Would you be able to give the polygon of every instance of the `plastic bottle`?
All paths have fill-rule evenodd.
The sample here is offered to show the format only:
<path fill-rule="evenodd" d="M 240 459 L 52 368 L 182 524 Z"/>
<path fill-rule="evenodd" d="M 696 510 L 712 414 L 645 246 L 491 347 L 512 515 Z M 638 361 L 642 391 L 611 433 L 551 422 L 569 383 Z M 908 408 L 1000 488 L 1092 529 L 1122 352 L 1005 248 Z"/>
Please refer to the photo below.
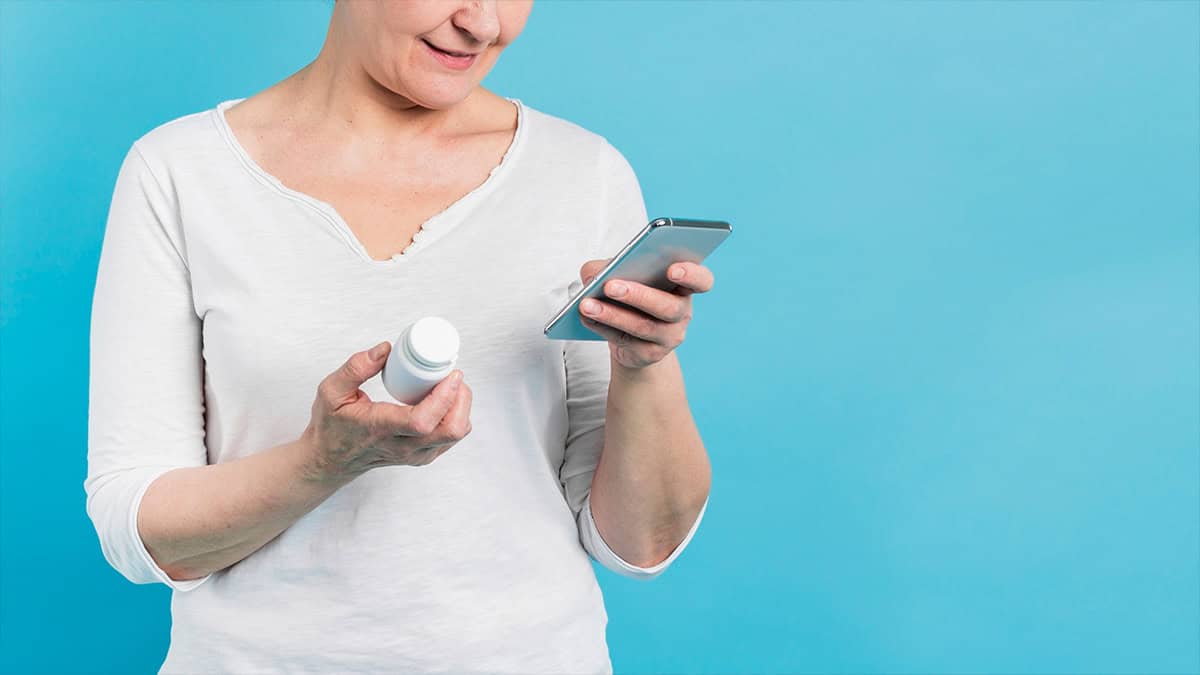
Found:
<path fill-rule="evenodd" d="M 438 316 L 426 316 L 411 324 L 394 343 L 381 375 L 384 387 L 392 397 L 403 404 L 414 405 L 427 395 L 437 384 L 454 370 L 460 345 L 459 334 L 450 322 Z"/>

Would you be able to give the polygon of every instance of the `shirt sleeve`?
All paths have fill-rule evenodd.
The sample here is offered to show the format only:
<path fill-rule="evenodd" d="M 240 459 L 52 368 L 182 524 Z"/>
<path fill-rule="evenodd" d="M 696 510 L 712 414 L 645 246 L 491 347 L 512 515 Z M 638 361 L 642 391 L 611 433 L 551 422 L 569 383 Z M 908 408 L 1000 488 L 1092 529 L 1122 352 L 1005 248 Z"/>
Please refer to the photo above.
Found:
<path fill-rule="evenodd" d="M 560 474 L 568 503 L 576 517 L 581 544 L 592 558 L 613 572 L 632 578 L 647 580 L 659 576 L 683 551 L 697 529 L 707 506 L 707 500 L 686 536 L 668 558 L 651 567 L 636 566 L 618 556 L 605 542 L 597 529 L 590 507 L 591 482 L 603 448 L 607 397 L 611 373 L 608 342 L 603 341 L 565 340 L 563 349 L 566 374 L 568 429 L 564 459 Z M 610 258 L 647 224 L 648 218 L 639 183 L 634 171 L 623 155 L 606 141 L 601 160 L 605 219 L 602 227 L 589 244 L 587 259 Z M 571 281 L 568 295 L 573 296 L 582 286 L 582 280 Z"/>
<path fill-rule="evenodd" d="M 157 477 L 175 468 L 206 465 L 201 321 L 194 309 L 182 233 L 173 199 L 154 176 L 135 142 L 124 158 L 117 177 L 102 242 L 93 297 L 90 332 L 87 474 L 84 484 L 87 512 L 96 530 L 104 557 L 120 573 L 135 584 L 161 582 L 178 591 L 191 591 L 211 577 L 176 581 L 157 565 L 146 548 L 137 527 L 137 514 L 145 491 Z"/>

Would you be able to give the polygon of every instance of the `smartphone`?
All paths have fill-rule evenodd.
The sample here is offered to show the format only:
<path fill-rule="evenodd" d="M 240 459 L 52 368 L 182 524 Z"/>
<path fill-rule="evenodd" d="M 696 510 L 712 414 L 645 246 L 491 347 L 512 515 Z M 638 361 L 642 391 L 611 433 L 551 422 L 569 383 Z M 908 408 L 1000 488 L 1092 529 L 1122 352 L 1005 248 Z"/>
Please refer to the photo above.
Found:
<path fill-rule="evenodd" d="M 602 285 L 609 279 L 616 278 L 633 281 L 662 290 L 671 290 L 676 285 L 665 276 L 669 265 L 679 262 L 701 263 L 731 232 L 731 224 L 723 221 L 670 218 L 654 218 L 628 242 L 588 284 L 580 289 L 550 320 L 544 328 L 545 337 L 552 339 L 577 340 L 603 340 L 607 339 L 583 324 L 578 303 L 589 297 L 620 304 L 618 300 L 605 295 Z"/>

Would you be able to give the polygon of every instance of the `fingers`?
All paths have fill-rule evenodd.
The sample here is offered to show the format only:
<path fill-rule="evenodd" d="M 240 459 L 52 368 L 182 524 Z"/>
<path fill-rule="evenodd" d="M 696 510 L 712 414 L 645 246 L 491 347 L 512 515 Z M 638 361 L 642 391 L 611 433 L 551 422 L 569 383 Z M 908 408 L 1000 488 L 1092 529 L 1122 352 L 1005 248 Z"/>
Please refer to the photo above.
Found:
<path fill-rule="evenodd" d="M 434 433 L 435 437 L 450 443 L 457 442 L 471 432 L 470 412 L 474 394 L 468 385 L 460 384 L 454 404 L 441 421 Z"/>
<path fill-rule="evenodd" d="M 355 399 L 362 384 L 381 371 L 384 365 L 391 348 L 391 343 L 386 341 L 376 345 L 368 351 L 366 350 L 354 353 L 339 368 L 324 379 L 318 387 L 318 393 L 336 409 L 340 403 Z"/>
<path fill-rule="evenodd" d="M 459 385 L 454 404 L 433 432 L 420 438 L 420 446 L 410 451 L 408 463 L 418 466 L 426 465 L 434 461 L 465 437 L 472 430 L 469 419 L 471 403 L 473 397 L 469 386 L 464 383 Z M 403 441 L 411 443 L 411 439 L 402 435 L 396 435 L 391 438 L 392 443 Z"/>
<path fill-rule="evenodd" d="M 457 369 L 442 380 L 418 403 L 412 406 L 404 406 L 388 403 L 375 403 L 368 416 L 368 423 L 372 430 L 382 435 L 395 436 L 425 436 L 432 433 L 453 406 L 457 398 L 457 390 L 462 378 L 462 371 Z"/>
<path fill-rule="evenodd" d="M 584 284 L 588 282 L 607 265 L 611 258 L 606 259 L 595 259 L 585 262 L 580 269 L 580 277 Z"/>
<path fill-rule="evenodd" d="M 637 309 L 626 307 L 620 304 L 589 299 L 581 303 L 582 321 L 584 325 L 609 338 L 612 333 L 596 329 L 599 324 L 617 329 L 619 339 L 618 346 L 632 344 L 631 338 L 673 347 L 682 339 L 681 335 L 686 328 L 686 322 L 667 322 L 659 320 Z M 618 333 L 625 333 L 630 337 L 620 337 Z"/>
<path fill-rule="evenodd" d="M 668 278 L 679 287 L 679 293 L 684 295 L 707 292 L 713 287 L 715 279 L 711 269 L 699 263 L 681 262 L 670 266 L 668 270 Z"/>
<path fill-rule="evenodd" d="M 603 337 L 609 342 L 619 347 L 632 346 L 635 340 L 641 340 L 626 332 L 584 316 L 581 321 L 584 326 Z"/>
<path fill-rule="evenodd" d="M 631 306 L 665 322 L 678 322 L 690 319 L 691 307 L 691 298 L 635 282 L 621 279 L 610 279 L 604 283 L 603 288 L 605 295 L 625 305 Z"/>

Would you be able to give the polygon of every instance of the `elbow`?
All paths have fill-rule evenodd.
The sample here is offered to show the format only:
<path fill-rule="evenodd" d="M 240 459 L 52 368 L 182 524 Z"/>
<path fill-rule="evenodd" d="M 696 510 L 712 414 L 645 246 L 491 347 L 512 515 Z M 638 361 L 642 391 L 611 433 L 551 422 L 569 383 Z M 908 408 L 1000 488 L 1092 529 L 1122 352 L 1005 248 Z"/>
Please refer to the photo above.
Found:
<path fill-rule="evenodd" d="M 105 474 L 89 476 L 84 484 L 86 495 L 86 512 L 97 536 L 102 555 L 112 568 L 133 583 L 148 583 L 138 572 L 135 559 L 130 555 L 130 547 L 125 544 L 123 534 L 127 529 L 127 517 L 122 515 L 128 505 L 128 486 L 130 479 L 128 472 L 113 471 Z"/>
<path fill-rule="evenodd" d="M 186 561 L 176 561 L 165 558 L 141 536 L 140 531 L 136 531 L 135 536 L 138 542 L 142 546 L 151 568 L 155 568 L 168 578 L 164 580 L 155 575 L 155 579 L 172 582 L 183 582 L 202 577 L 203 573 L 197 573 L 186 565 Z M 136 523 L 136 514 L 134 518 Z"/>
<path fill-rule="evenodd" d="M 208 572 L 191 568 L 186 566 L 182 563 L 166 564 L 168 563 L 159 563 L 159 567 L 166 575 L 170 581 L 179 583 L 202 580 L 207 576 Z"/>
<path fill-rule="evenodd" d="M 636 579 L 648 581 L 661 576 L 673 563 L 688 546 L 696 534 L 708 504 L 708 493 L 707 488 L 694 506 L 680 511 L 669 527 L 665 527 L 641 549 L 648 552 L 638 561 L 624 567 L 626 575 Z"/>
<path fill-rule="evenodd" d="M 103 557 L 113 569 L 134 584 L 171 583 L 195 577 L 194 572 L 170 561 L 161 566 L 151 554 L 142 539 L 137 526 L 138 512 L 142 497 L 149 485 L 171 467 L 135 467 L 89 476 L 85 482 L 86 510 L 96 532 Z"/>
<path fill-rule="evenodd" d="M 631 560 L 634 565 L 644 568 L 653 568 L 672 558 L 692 537 L 708 502 L 709 490 L 707 486 L 683 506 L 672 511 L 673 515 L 646 539 L 636 550 L 637 557 Z"/>
<path fill-rule="evenodd" d="M 581 542 L 592 558 L 617 574 L 637 580 L 648 581 L 661 576 L 681 554 L 695 534 L 707 506 L 706 498 L 690 523 L 690 530 L 679 540 L 674 527 L 664 529 L 662 536 L 652 537 L 636 550 L 624 552 L 628 557 L 619 554 L 605 541 L 596 524 L 591 509 L 589 492 L 579 516 L 579 525 Z M 672 534 L 664 534 L 669 530 Z"/>
<path fill-rule="evenodd" d="M 648 538 L 632 551 L 622 551 L 619 555 L 624 561 L 637 568 L 643 569 L 656 568 L 670 557 L 682 540 L 682 534 L 678 538 L 666 532 L 661 536 Z"/>

